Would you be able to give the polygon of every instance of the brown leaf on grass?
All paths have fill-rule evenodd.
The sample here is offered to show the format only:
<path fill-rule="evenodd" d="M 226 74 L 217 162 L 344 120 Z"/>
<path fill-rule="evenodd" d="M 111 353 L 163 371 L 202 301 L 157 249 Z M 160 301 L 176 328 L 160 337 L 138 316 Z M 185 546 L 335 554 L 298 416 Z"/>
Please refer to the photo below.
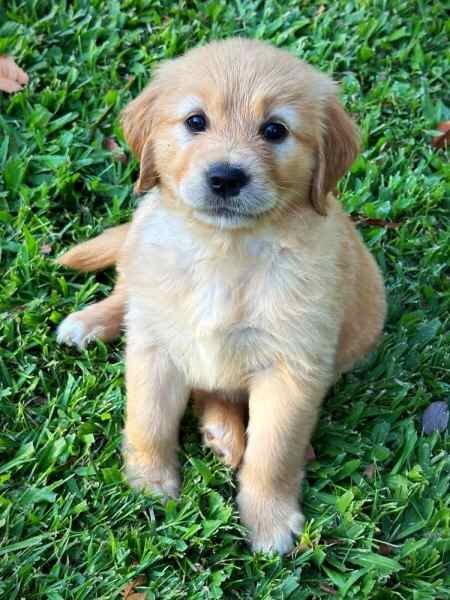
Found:
<path fill-rule="evenodd" d="M 103 142 L 103 147 L 108 150 L 112 153 L 115 159 L 123 163 L 123 164 L 127 164 L 128 160 L 127 156 L 122 150 L 113 137 L 106 137 Z"/>
<path fill-rule="evenodd" d="M 7 93 L 13 93 L 22 90 L 29 80 L 28 76 L 15 62 L 12 58 L 6 55 L 0 55 L 0 91 L 3 91 Z"/>
<path fill-rule="evenodd" d="M 442 133 L 432 138 L 432 143 L 433 147 L 438 148 L 436 149 L 443 148 L 447 148 L 448 145 L 450 145 L 450 120 L 448 121 L 442 122 L 437 125 L 437 129 Z"/>
<path fill-rule="evenodd" d="M 372 480 L 374 478 L 375 472 L 375 465 L 373 464 L 369 464 L 366 468 L 364 472 L 364 473 L 368 480 Z"/>
<path fill-rule="evenodd" d="M 391 222 L 383 219 L 371 218 L 366 217 L 358 213 L 352 213 L 350 216 L 355 224 L 365 226 L 374 226 L 381 227 L 389 229 L 395 229 L 400 227 L 402 223 L 395 222 Z"/>
<path fill-rule="evenodd" d="M 136 592 L 135 589 L 137 587 L 146 585 L 147 580 L 145 575 L 141 574 L 127 584 L 123 590 L 123 596 L 124 600 L 144 600 L 145 596 L 145 592 Z"/>

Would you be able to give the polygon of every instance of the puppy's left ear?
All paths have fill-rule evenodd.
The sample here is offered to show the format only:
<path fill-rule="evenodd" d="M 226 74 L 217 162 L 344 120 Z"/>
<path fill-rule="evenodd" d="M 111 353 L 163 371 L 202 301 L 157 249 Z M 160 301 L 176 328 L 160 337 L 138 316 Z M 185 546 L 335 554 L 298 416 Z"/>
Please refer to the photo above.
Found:
<path fill-rule="evenodd" d="M 316 163 L 311 186 L 311 202 L 316 212 L 322 215 L 327 215 L 327 194 L 335 189 L 337 183 L 351 166 L 359 152 L 359 136 L 356 126 L 337 98 L 334 93 L 325 101 L 322 133 L 317 153 Z"/>
<path fill-rule="evenodd" d="M 153 156 L 152 131 L 155 119 L 155 107 L 158 95 L 156 86 L 152 83 L 142 91 L 140 95 L 125 108 L 122 114 L 121 120 L 125 138 L 131 149 L 140 162 L 140 168 L 139 177 L 134 188 L 135 192 L 145 192 L 152 188 L 157 182 L 157 175 L 155 169 Z"/>

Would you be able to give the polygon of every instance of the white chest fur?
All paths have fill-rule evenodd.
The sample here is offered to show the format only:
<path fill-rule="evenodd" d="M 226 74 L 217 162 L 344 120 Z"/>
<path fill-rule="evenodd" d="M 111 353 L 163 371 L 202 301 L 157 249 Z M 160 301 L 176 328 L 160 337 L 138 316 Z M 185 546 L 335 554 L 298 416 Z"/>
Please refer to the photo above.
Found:
<path fill-rule="evenodd" d="M 298 253 L 280 243 L 269 229 L 229 240 L 219 231 L 208 238 L 195 236 L 183 219 L 161 208 L 140 209 L 130 240 L 130 260 L 126 270 L 129 293 L 128 323 L 138 324 L 139 335 L 168 351 L 174 361 L 185 374 L 191 386 L 209 389 L 235 389 L 243 386 L 252 372 L 270 367 L 282 355 L 301 366 L 314 360 L 314 343 L 310 341 L 314 318 L 319 329 L 324 303 L 317 297 L 323 295 L 321 289 L 315 289 L 316 278 Z"/>

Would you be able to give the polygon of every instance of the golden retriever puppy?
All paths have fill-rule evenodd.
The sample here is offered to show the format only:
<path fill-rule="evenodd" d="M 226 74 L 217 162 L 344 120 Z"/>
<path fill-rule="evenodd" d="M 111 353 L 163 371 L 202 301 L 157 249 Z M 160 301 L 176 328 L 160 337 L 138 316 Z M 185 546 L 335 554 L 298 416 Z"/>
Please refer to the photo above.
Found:
<path fill-rule="evenodd" d="M 338 374 L 349 368 L 375 345 L 386 317 L 383 284 L 378 267 L 331 192 L 359 152 L 356 128 L 338 101 L 334 82 L 290 54 L 259 41 L 232 39 L 198 48 L 159 66 L 149 86 L 127 107 L 122 118 L 126 139 L 141 162 L 137 190 L 147 192 L 130 225 L 112 230 L 66 254 L 61 263 L 87 270 L 118 262 L 119 282 L 111 297 L 70 316 L 59 327 L 59 341 L 81 345 L 91 338 L 110 339 L 118 334 L 125 313 L 127 336 L 126 362 L 127 414 L 124 435 L 124 453 L 128 477 L 133 486 L 177 497 L 180 484 L 177 457 L 178 428 L 192 390 L 207 442 L 232 466 L 240 463 L 238 505 L 254 550 L 289 552 L 304 523 L 298 500 L 307 448 L 325 395 Z M 248 426 L 245 433 L 243 402 L 248 402 Z"/>

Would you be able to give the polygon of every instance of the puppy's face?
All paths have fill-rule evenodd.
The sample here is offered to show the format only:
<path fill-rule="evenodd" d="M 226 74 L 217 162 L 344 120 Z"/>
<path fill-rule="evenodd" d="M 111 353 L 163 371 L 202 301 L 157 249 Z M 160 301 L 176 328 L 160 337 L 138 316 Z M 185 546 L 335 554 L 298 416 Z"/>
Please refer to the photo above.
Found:
<path fill-rule="evenodd" d="M 192 210 L 193 215 L 198 219 L 218 226 L 231 228 L 251 225 L 255 220 L 273 210 L 282 199 L 281 188 L 288 190 L 307 172 L 309 178 L 312 160 L 310 150 L 305 145 L 303 168 L 295 173 L 289 165 L 300 150 L 301 143 L 295 137 L 296 120 L 294 111 L 287 106 L 272 106 L 252 90 L 248 97 L 237 93 L 233 99 L 226 85 L 214 92 L 214 86 L 205 86 L 204 89 L 191 89 L 189 95 L 177 99 L 174 111 L 178 118 L 161 128 L 167 145 L 155 144 L 155 160 L 160 164 L 170 164 L 169 168 L 160 171 L 161 182 L 172 190 L 173 194 Z"/>
<path fill-rule="evenodd" d="M 326 195 L 351 163 L 357 151 L 356 135 L 350 120 L 336 100 L 334 85 L 330 80 L 290 55 L 260 42 L 239 39 L 215 43 L 190 52 L 180 59 L 162 64 L 152 83 L 124 112 L 124 128 L 129 143 L 141 160 L 141 174 L 136 189 L 144 192 L 158 181 L 168 197 L 172 208 L 185 210 L 197 220 L 223 228 L 250 227 L 263 217 L 275 218 L 301 206 L 312 206 L 320 213 L 326 212 Z"/>

